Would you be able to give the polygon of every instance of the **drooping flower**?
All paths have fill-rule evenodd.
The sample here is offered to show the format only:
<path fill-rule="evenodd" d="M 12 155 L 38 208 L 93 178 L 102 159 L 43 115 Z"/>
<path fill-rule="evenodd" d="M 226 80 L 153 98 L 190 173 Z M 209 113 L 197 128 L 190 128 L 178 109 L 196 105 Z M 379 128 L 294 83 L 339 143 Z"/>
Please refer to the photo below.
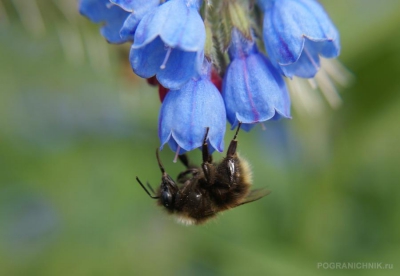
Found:
<path fill-rule="evenodd" d="M 201 67 L 203 60 L 204 53 L 203 52 L 205 40 L 205 27 L 198 11 L 201 4 L 202 0 L 171 0 L 159 6 L 151 12 L 145 15 L 140 22 L 136 30 L 130 54 L 130 60 L 133 71 L 138 75 L 144 78 L 149 78 L 155 75 L 161 84 L 165 87 L 171 89 L 179 89 L 196 74 Z"/>
<path fill-rule="evenodd" d="M 209 148 L 212 153 L 215 149 L 222 152 L 224 147 L 224 139 L 226 120 L 226 114 L 223 100 L 220 93 L 210 80 L 210 65 L 205 61 L 201 74 L 190 80 L 180 90 L 172 90 L 168 92 L 162 104 L 159 116 L 159 136 L 161 143 L 161 149 L 167 142 L 172 150 L 180 154 L 201 147 L 203 142 L 207 127 L 209 127 L 208 140 Z"/>
<path fill-rule="evenodd" d="M 119 6 L 126 11 L 131 13 L 126 19 L 120 31 L 121 38 L 128 40 L 133 40 L 136 29 L 141 19 L 148 13 L 158 6 L 161 0 L 109 0 L 113 3 Z"/>
<path fill-rule="evenodd" d="M 321 88 L 331 105 L 335 107 L 340 106 L 340 99 L 336 93 L 324 67 L 318 68 L 325 63 L 322 57 L 331 58 L 338 56 L 340 49 L 339 34 L 327 15 L 316 0 L 258 0 L 258 6 L 264 13 L 263 39 L 253 36 L 251 22 L 258 22 L 259 8 L 249 9 L 255 0 L 241 1 L 205 1 L 204 6 L 202 0 L 80 0 L 80 12 L 94 21 L 104 23 L 101 33 L 112 43 L 133 42 L 129 58 L 133 70 L 137 75 L 148 79 L 149 84 L 157 86 L 162 104 L 159 117 L 159 137 L 161 141 L 161 148 L 167 143 L 178 154 L 201 147 L 207 126 L 210 130 L 208 138 L 211 152 L 216 149 L 222 152 L 226 118 L 234 129 L 240 121 L 243 129 L 248 131 L 257 123 L 282 117 L 290 118 L 290 107 L 291 103 L 283 76 L 293 78 L 288 82 L 289 88 L 297 87 L 302 91 L 302 86 L 297 86 L 297 81 Z M 204 70 L 203 65 L 205 55 L 214 70 Z M 299 94 L 302 99 L 296 102 L 308 103 L 300 94 L 293 93 L 294 101 Z M 268 58 L 258 50 L 257 45 L 263 45 L 259 49 L 266 49 Z M 224 52 L 228 48 L 230 63 Z"/>
<path fill-rule="evenodd" d="M 129 39 L 120 37 L 120 30 L 130 13 L 118 6 L 113 4 L 108 0 L 81 0 L 79 4 L 79 9 L 80 13 L 88 18 L 95 23 L 104 23 L 100 31 L 103 36 L 108 42 L 116 44 L 124 43 Z"/>
<path fill-rule="evenodd" d="M 242 128 L 247 131 L 257 123 L 272 119 L 277 119 L 281 117 L 290 118 L 290 98 L 284 81 L 282 77 L 267 58 L 259 52 L 254 42 L 246 39 L 235 28 L 232 33 L 232 41 L 228 51 L 231 61 L 223 79 L 222 95 L 226 106 L 227 118 L 232 126 L 232 129 L 236 127 L 239 121 L 243 123 Z"/>
<path fill-rule="evenodd" d="M 314 77 L 320 67 L 320 60 L 319 55 L 328 58 L 333 58 L 338 56 L 340 51 L 340 44 L 339 33 L 322 7 L 316 0 L 258 0 L 258 4 L 264 12 L 263 35 L 265 46 L 272 63 L 281 70 L 283 74 L 289 77 L 296 76 L 306 78 L 310 78 Z"/>

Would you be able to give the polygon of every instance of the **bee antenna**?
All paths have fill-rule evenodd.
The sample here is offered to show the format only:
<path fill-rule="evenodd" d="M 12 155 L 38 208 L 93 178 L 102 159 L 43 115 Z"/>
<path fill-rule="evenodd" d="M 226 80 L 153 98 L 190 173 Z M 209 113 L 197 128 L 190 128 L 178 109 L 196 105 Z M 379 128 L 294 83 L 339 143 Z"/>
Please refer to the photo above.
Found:
<path fill-rule="evenodd" d="M 146 185 L 153 194 L 157 194 L 156 193 L 152 187 L 149 183 L 150 182 L 146 182 Z"/>
<path fill-rule="evenodd" d="M 159 151 L 157 147 L 156 151 L 156 155 L 158 164 L 160 169 L 163 175 L 164 173 L 165 175 L 165 170 L 162 164 L 159 156 Z"/>
<path fill-rule="evenodd" d="M 154 196 L 152 196 L 142 183 L 137 176 L 136 179 L 141 186 L 149 196 L 150 197 L 153 199 L 157 199 L 160 197 Z M 147 183 L 149 187 L 154 193 L 154 191 L 148 183 Z"/>
<path fill-rule="evenodd" d="M 242 124 L 243 123 L 239 121 L 237 129 L 235 134 L 233 140 L 236 140 L 238 133 Z"/>

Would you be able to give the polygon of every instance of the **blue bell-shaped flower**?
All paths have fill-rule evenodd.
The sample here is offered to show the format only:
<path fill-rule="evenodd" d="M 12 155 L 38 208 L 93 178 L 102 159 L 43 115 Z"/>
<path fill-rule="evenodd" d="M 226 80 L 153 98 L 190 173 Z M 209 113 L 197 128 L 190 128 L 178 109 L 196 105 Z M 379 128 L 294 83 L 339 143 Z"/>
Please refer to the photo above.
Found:
<path fill-rule="evenodd" d="M 267 52 L 273 64 L 282 71 L 283 74 L 288 77 L 297 76 L 305 78 L 313 78 L 320 68 L 320 62 L 319 55 L 328 58 L 333 58 L 338 56 L 340 51 L 340 44 L 339 33 L 322 7 L 316 0 L 258 0 L 258 4 L 264 12 L 263 37 Z"/>
<path fill-rule="evenodd" d="M 144 78 L 149 78 L 155 75 L 160 83 L 165 87 L 173 90 L 181 88 L 184 84 L 197 74 L 203 62 L 205 37 L 206 37 L 204 23 L 198 11 L 202 0 L 171 0 L 159 6 L 151 12 L 145 15 L 140 22 L 136 30 L 130 56 L 130 60 L 133 71 L 138 75 Z"/>
<path fill-rule="evenodd" d="M 257 123 L 272 119 L 276 119 L 280 117 L 290 118 L 290 100 L 286 85 L 282 77 L 276 69 L 264 55 L 259 52 L 255 43 L 244 38 L 238 30 L 234 29 L 232 33 L 232 41 L 228 51 L 231 61 L 228 67 L 223 80 L 222 95 L 226 106 L 227 118 L 233 129 L 237 126 L 238 122 L 242 122 L 242 128 L 248 131 Z"/>
<path fill-rule="evenodd" d="M 162 104 L 159 116 L 159 124 L 158 128 L 161 145 L 161 149 L 167 142 L 172 150 L 180 154 L 201 147 L 203 142 L 207 127 L 209 127 L 208 142 L 210 152 L 217 150 L 222 152 L 224 148 L 224 138 L 226 122 L 226 115 L 224 103 L 221 95 L 210 79 L 210 65 L 205 61 L 201 74 L 189 80 L 183 87 L 178 90 L 172 90 L 168 92 Z"/>

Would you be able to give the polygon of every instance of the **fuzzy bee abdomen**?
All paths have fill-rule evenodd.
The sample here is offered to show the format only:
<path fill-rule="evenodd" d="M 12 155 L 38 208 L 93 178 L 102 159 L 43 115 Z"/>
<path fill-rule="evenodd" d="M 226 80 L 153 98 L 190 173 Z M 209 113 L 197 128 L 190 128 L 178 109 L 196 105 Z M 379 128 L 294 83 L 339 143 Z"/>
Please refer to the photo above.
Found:
<path fill-rule="evenodd" d="M 207 220 L 215 215 L 217 211 L 213 203 L 210 198 L 210 196 L 207 192 L 200 189 L 196 189 L 194 190 L 186 191 L 177 195 L 175 203 L 175 210 L 178 215 L 179 213 L 179 221 L 188 224 L 199 224 Z"/>

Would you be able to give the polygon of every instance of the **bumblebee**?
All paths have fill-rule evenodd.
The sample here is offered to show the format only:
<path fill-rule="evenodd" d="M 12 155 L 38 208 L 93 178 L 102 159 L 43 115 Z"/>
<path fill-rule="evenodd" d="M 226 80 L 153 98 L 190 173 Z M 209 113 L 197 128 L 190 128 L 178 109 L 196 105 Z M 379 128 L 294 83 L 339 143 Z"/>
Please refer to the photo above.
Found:
<path fill-rule="evenodd" d="M 162 175 L 162 180 L 159 188 L 156 193 L 148 182 L 147 184 L 148 190 L 136 176 L 137 181 L 149 196 L 153 199 L 157 199 L 159 205 L 164 207 L 168 212 L 177 216 L 179 222 L 189 225 L 195 224 L 196 225 L 201 224 L 216 216 L 220 212 L 246 204 L 257 200 L 269 194 L 269 190 L 262 188 L 260 189 L 250 190 L 251 182 L 251 173 L 248 162 L 239 157 L 237 153 L 237 137 L 241 124 L 239 123 L 235 134 L 229 145 L 226 155 L 219 163 L 213 163 L 211 154 L 209 154 L 207 139 L 209 128 L 206 129 L 206 133 L 202 145 L 202 163 L 200 167 L 196 167 L 191 165 L 186 154 L 180 155 L 179 159 L 187 169 L 180 173 L 175 181 L 167 174 L 162 164 L 159 156 L 158 149 L 156 151 L 156 156 Z M 154 195 L 150 194 L 150 190 Z"/>

